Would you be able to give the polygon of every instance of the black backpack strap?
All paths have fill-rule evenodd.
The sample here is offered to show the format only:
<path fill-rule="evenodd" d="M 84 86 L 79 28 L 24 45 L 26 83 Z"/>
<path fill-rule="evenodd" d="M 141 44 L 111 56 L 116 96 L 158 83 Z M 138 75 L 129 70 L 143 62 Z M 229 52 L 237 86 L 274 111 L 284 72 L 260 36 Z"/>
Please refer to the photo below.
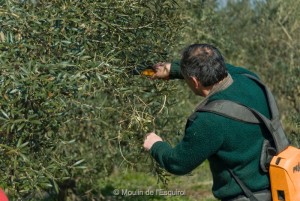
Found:
<path fill-rule="evenodd" d="M 251 109 L 251 111 L 256 113 L 265 124 L 270 132 L 275 143 L 275 147 L 277 152 L 278 153 L 282 151 L 288 147 L 290 143 L 284 132 L 282 125 L 281 126 L 279 111 L 274 97 L 270 90 L 257 78 L 255 76 L 248 74 L 242 74 L 249 78 L 253 80 L 261 86 L 264 90 L 267 96 L 268 104 L 271 114 L 271 120 L 270 120 L 263 115 L 256 111 L 257 110 Z"/>
<path fill-rule="evenodd" d="M 266 117 L 256 110 L 242 104 L 227 100 L 217 100 L 209 102 L 205 105 L 201 107 L 196 109 L 196 111 L 201 112 L 201 111 L 215 113 L 232 119 L 249 123 L 262 123 L 266 126 L 270 133 L 275 144 L 276 152 L 277 154 L 287 148 L 290 144 L 283 130 L 279 117 L 279 113 L 274 97 L 270 91 L 260 80 L 255 77 L 251 75 L 246 74 L 244 75 L 255 81 L 262 86 L 265 91 L 267 98 L 268 103 L 271 114 L 271 120 Z M 192 117 L 196 115 L 193 113 Z"/>
<path fill-rule="evenodd" d="M 265 93 L 267 96 L 268 105 L 271 113 L 271 118 L 274 119 L 279 119 L 279 113 L 277 105 L 274 97 L 270 90 L 256 77 L 252 75 L 248 74 L 242 74 L 245 76 L 249 78 L 259 84 L 264 89 Z"/>
<path fill-rule="evenodd" d="M 256 197 L 255 197 L 253 193 L 239 178 L 234 174 L 232 170 L 228 169 L 230 170 L 228 170 L 231 175 L 234 179 L 239 185 L 243 191 L 247 198 L 249 198 L 250 201 L 258 201 Z"/>
<path fill-rule="evenodd" d="M 272 135 L 273 138 L 276 138 L 276 134 L 272 131 L 271 127 L 271 123 L 269 119 L 268 119 L 263 115 L 253 109 L 238 103 L 226 100 L 217 100 L 210 102 L 200 108 L 199 108 L 195 111 L 204 112 L 209 112 L 224 116 L 232 119 L 244 122 L 257 124 L 263 122 L 266 126 Z M 244 193 L 247 198 L 251 201 L 258 201 L 257 199 L 249 188 L 235 175 L 231 169 L 227 169 L 236 182 L 240 187 Z"/>
<path fill-rule="evenodd" d="M 259 112 L 247 106 L 234 102 L 227 100 L 215 100 L 196 110 L 196 111 L 201 112 L 201 111 L 205 112 L 209 112 L 224 116 L 232 119 L 248 123 L 262 123 L 266 126 L 270 133 L 275 144 L 276 152 L 278 153 L 284 150 L 289 144 L 289 142 L 284 132 L 281 124 L 279 118 L 274 119 L 270 120 Z"/>
<path fill-rule="evenodd" d="M 216 100 L 208 103 L 200 108 L 199 107 L 196 111 L 210 112 L 213 113 L 230 118 L 235 120 L 244 122 L 248 123 L 252 123 L 257 124 L 262 122 L 253 114 L 253 112 L 246 107 L 238 103 L 226 100 Z"/>

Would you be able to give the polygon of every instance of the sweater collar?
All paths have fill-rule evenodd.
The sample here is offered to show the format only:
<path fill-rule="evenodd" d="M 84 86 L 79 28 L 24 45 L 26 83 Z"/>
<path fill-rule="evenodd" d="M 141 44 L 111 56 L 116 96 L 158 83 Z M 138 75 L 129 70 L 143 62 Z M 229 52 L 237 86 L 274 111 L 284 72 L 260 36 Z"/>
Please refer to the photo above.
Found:
<path fill-rule="evenodd" d="M 201 107 L 205 105 L 208 101 L 211 96 L 215 94 L 228 88 L 233 82 L 233 80 L 230 74 L 228 73 L 227 77 L 222 80 L 213 86 L 213 87 L 210 92 L 208 96 L 200 102 L 196 108 L 196 110 Z"/>

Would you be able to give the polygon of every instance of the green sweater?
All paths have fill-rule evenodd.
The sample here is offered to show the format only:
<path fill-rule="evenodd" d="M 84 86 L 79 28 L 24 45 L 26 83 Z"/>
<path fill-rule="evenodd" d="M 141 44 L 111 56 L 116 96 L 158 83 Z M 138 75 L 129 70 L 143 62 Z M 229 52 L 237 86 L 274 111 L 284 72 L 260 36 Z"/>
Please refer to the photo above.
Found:
<path fill-rule="evenodd" d="M 213 177 L 213 193 L 216 198 L 222 199 L 242 194 L 242 190 L 229 173 L 228 169 L 231 169 L 246 185 L 251 191 L 257 191 L 269 188 L 269 179 L 268 174 L 264 173 L 260 170 L 259 162 L 264 136 L 268 132 L 264 126 L 237 121 L 215 114 L 207 112 L 198 112 L 196 118 L 192 121 L 187 122 L 183 139 L 174 147 L 166 142 L 156 142 L 152 147 L 150 151 L 151 154 L 159 164 L 169 172 L 174 174 L 181 175 L 189 173 L 207 159 L 208 159 Z M 233 78 L 233 82 L 228 88 L 209 97 L 209 101 L 225 99 L 238 102 L 253 108 L 270 118 L 270 115 L 265 94 L 258 84 L 241 74 L 246 73 L 257 76 L 255 74 L 243 68 L 237 67 L 227 64 L 228 71 Z M 182 78 L 180 71 L 180 66 L 178 62 L 173 62 L 171 66 L 170 78 Z"/>

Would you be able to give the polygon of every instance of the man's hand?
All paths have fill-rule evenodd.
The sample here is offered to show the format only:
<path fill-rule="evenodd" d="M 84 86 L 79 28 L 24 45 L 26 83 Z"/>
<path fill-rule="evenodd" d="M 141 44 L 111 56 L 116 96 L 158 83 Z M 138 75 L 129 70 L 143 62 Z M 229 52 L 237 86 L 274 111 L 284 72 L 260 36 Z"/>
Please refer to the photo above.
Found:
<path fill-rule="evenodd" d="M 148 133 L 145 138 L 144 143 L 144 145 L 143 145 L 146 150 L 149 151 L 153 145 L 155 143 L 159 141 L 163 141 L 161 137 L 160 137 L 153 132 L 149 133 Z"/>
<path fill-rule="evenodd" d="M 153 68 L 155 72 L 155 74 L 150 78 L 155 79 L 168 79 L 169 77 L 171 65 L 171 63 L 161 62 L 158 63 L 153 66 Z"/>

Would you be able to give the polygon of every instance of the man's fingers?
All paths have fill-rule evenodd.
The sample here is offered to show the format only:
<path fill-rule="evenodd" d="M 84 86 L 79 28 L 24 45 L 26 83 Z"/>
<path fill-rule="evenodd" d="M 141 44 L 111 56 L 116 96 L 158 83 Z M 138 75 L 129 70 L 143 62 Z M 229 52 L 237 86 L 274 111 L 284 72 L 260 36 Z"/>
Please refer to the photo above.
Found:
<path fill-rule="evenodd" d="M 153 66 L 154 69 L 157 70 L 165 66 L 165 62 L 160 62 L 156 64 Z"/>
<path fill-rule="evenodd" d="M 159 62 L 152 67 L 155 73 L 149 78 L 154 79 L 167 79 L 169 78 L 170 70 L 171 63 L 163 62 Z"/>
<path fill-rule="evenodd" d="M 148 133 L 144 136 L 144 140 L 146 140 L 149 135 L 153 133 Z"/>
<path fill-rule="evenodd" d="M 161 137 L 160 137 L 153 132 L 146 134 L 145 137 L 143 147 L 144 145 L 144 147 L 147 151 L 150 150 L 154 143 L 156 143 L 158 141 L 162 141 Z"/>

